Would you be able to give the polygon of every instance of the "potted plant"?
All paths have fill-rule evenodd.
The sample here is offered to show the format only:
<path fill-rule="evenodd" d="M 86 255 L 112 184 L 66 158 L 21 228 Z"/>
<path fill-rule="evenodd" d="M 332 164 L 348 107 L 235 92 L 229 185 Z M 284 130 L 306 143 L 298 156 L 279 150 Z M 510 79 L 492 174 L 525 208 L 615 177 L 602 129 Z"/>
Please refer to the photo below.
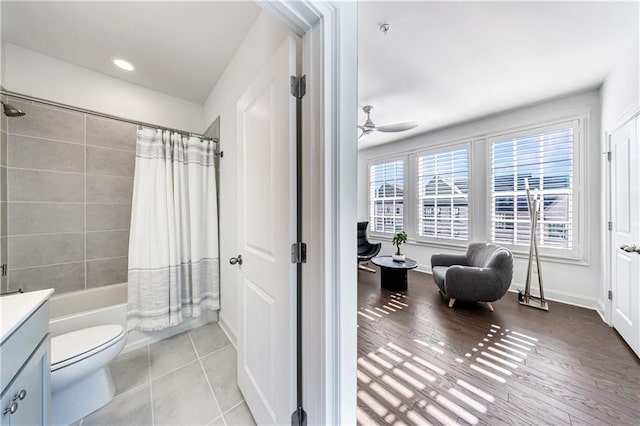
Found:
<path fill-rule="evenodd" d="M 394 234 L 392 239 L 392 243 L 397 247 L 396 253 L 392 254 L 392 259 L 397 262 L 405 262 L 405 255 L 400 253 L 400 245 L 407 241 L 407 234 L 405 231 L 401 231 Z"/>

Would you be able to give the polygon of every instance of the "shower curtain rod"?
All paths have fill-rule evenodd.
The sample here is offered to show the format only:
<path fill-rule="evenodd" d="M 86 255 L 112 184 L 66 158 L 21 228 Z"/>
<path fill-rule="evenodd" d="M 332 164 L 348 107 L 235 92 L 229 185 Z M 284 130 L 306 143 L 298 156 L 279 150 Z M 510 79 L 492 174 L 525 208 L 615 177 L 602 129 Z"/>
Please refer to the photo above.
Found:
<path fill-rule="evenodd" d="M 113 115 L 90 110 L 69 105 L 43 99 L 5 90 L 0 90 L 0 94 L 10 96 L 15 98 L 29 101 L 60 108 L 76 112 L 87 114 L 94 116 L 115 120 L 144 127 L 171 131 L 179 133 L 183 135 L 196 137 L 216 143 L 220 142 L 213 138 L 205 137 L 201 134 L 194 133 L 140 121 L 132 120 Z"/>

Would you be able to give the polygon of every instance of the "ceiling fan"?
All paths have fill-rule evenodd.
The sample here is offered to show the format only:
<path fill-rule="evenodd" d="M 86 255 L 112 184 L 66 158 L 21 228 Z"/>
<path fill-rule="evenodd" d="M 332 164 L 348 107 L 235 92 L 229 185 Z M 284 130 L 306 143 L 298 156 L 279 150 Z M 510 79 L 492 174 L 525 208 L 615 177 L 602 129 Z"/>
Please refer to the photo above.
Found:
<path fill-rule="evenodd" d="M 370 113 L 373 109 L 373 107 L 368 105 L 362 108 L 364 113 L 367 115 L 367 119 L 363 125 L 358 125 L 358 127 L 362 132 L 358 138 L 359 139 L 375 131 L 382 132 L 400 132 L 409 130 L 414 128 L 418 126 L 418 122 L 414 121 L 381 126 L 376 126 L 374 122 L 370 119 Z"/>

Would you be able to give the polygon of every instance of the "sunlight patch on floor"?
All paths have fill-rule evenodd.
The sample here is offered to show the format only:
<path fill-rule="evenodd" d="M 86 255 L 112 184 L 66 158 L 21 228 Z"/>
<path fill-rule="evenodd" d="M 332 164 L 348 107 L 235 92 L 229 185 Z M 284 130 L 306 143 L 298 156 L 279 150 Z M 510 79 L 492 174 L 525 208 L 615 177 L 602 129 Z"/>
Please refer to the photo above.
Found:
<path fill-rule="evenodd" d="M 412 339 L 414 343 L 429 350 L 418 350 L 414 353 L 394 342 L 390 342 L 358 360 L 358 375 L 359 389 L 365 393 L 358 393 L 359 400 L 381 419 L 373 419 L 364 412 L 358 414 L 358 423 L 362 425 L 382 419 L 389 424 L 404 424 L 403 419 L 411 424 L 422 425 L 467 423 L 476 426 L 480 421 L 480 417 L 490 409 L 488 405 L 495 402 L 495 397 L 485 390 L 456 377 L 458 371 L 441 368 L 439 358 L 451 356 L 461 368 L 467 368 L 469 373 L 485 379 L 486 383 L 503 384 L 513 378 L 518 366 L 535 347 L 538 340 L 530 336 L 492 324 L 490 332 L 465 354 L 465 358 L 456 355 L 454 349 L 450 348 L 442 341 L 429 342 L 429 339 Z"/>

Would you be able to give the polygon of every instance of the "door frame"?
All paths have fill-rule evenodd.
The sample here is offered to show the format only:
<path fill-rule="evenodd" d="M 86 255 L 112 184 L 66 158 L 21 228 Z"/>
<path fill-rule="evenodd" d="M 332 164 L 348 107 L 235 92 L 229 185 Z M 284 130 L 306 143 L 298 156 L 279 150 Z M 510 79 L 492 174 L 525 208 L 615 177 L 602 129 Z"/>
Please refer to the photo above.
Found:
<path fill-rule="evenodd" d="M 356 369 L 357 347 L 356 315 L 357 299 L 356 239 L 357 91 L 357 3 L 322 0 L 311 2 L 287 2 L 280 0 L 274 2 L 258 1 L 259 5 L 273 15 L 303 39 L 303 73 L 307 78 L 307 92 L 302 104 L 303 142 L 302 162 L 303 208 L 302 217 L 303 241 L 307 243 L 307 262 L 303 267 L 302 281 L 303 389 L 303 405 L 307 413 L 309 424 L 356 424 Z"/>
<path fill-rule="evenodd" d="M 611 198 L 612 194 L 611 162 L 607 158 L 607 153 L 611 152 L 611 135 L 622 127 L 629 121 L 640 115 L 640 100 L 625 110 L 615 121 L 615 125 L 610 128 L 604 130 L 603 145 L 603 175 L 605 178 L 603 184 L 603 212 L 602 216 L 603 220 L 602 227 L 603 231 L 606 235 L 604 239 L 606 252 L 603 270 L 603 278 L 604 286 L 602 294 L 602 308 L 603 312 L 600 313 L 605 323 L 612 327 L 613 323 L 612 311 L 613 309 L 613 301 L 608 299 L 608 291 L 612 291 L 612 265 L 613 259 L 612 232 L 608 230 L 608 223 L 613 220 L 612 215 L 612 202 Z"/>

